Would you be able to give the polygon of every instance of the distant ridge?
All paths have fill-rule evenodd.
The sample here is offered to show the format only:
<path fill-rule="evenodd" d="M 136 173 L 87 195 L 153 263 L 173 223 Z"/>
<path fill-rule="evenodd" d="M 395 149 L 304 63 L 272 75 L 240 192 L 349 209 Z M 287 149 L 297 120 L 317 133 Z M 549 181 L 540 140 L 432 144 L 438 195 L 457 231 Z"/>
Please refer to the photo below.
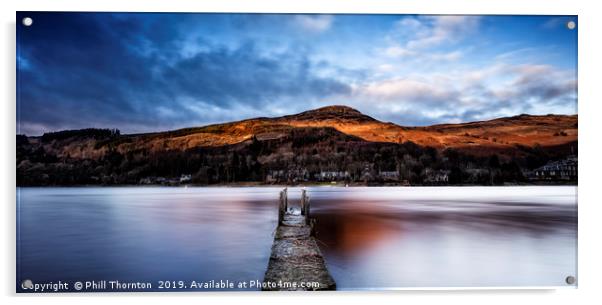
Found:
<path fill-rule="evenodd" d="M 494 152 L 513 153 L 527 147 L 549 147 L 569 144 L 577 141 L 578 131 L 578 115 L 531 115 L 523 114 L 515 116 L 484 121 L 450 124 L 441 124 L 423 127 L 404 127 L 393 123 L 380 121 L 364 114 L 354 108 L 342 105 L 332 105 L 295 114 L 271 118 L 254 118 L 241 121 L 146 134 L 121 135 L 119 141 L 107 142 L 113 144 L 118 151 L 123 153 L 135 149 L 147 149 L 151 151 L 171 150 L 175 149 L 182 150 L 198 147 L 216 147 L 235 144 L 255 138 L 260 140 L 284 137 L 296 128 L 333 128 L 340 132 L 370 142 L 401 143 L 410 142 L 439 149 L 453 148 L 477 155 L 486 155 Z M 88 146 L 77 145 L 73 144 L 61 149 L 68 150 L 77 148 L 83 152 L 72 152 L 71 155 L 83 154 L 101 156 L 105 150 L 102 143 L 96 144 L 94 149 Z"/>

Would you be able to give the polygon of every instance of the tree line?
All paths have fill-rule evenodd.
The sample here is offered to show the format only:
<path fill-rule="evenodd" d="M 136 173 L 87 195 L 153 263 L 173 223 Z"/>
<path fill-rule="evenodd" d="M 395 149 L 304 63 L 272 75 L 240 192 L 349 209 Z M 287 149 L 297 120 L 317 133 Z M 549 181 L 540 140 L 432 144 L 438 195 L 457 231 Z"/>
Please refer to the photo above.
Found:
<path fill-rule="evenodd" d="M 191 175 L 191 183 L 203 185 L 244 182 L 271 183 L 300 183 L 317 181 L 321 173 L 334 171 L 347 173 L 342 177 L 335 179 L 351 183 L 382 184 L 408 183 L 413 185 L 436 184 L 459 184 L 496 185 L 506 183 L 522 183 L 528 181 L 523 173 L 559 156 L 540 147 L 518 149 L 522 153 L 513 158 L 501 157 L 494 153 L 486 156 L 477 156 L 452 149 L 440 150 L 430 147 L 423 147 L 411 142 L 397 143 L 368 142 L 356 137 L 341 133 L 332 128 L 293 128 L 286 135 L 276 139 L 260 140 L 255 137 L 241 143 L 219 147 L 201 147 L 185 150 L 151 151 L 145 148 L 131 149 L 126 152 L 119 152 L 115 145 L 110 145 L 112 140 L 124 140 L 117 129 L 70 131 L 45 134 L 41 142 L 58 141 L 76 141 L 80 137 L 95 140 L 97 148 L 106 150 L 102 157 L 85 159 L 66 156 L 58 156 L 56 152 L 46 149 L 44 145 L 34 145 L 21 136 L 17 136 L 17 185 L 75 185 L 98 184 L 105 185 L 138 184 L 151 178 L 177 179 L 183 175 Z M 445 176 L 445 180 L 433 181 L 432 175 Z M 381 176 L 383 172 L 394 173 L 393 178 Z"/>

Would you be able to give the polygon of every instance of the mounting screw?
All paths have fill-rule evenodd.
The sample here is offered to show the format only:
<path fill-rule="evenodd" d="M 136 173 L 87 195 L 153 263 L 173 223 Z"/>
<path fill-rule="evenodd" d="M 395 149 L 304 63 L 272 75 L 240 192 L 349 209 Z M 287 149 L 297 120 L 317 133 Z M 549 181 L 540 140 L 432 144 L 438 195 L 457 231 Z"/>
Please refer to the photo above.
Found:
<path fill-rule="evenodd" d="M 28 27 L 32 25 L 33 23 L 33 19 L 29 17 L 24 17 L 22 20 L 23 25 Z"/>
<path fill-rule="evenodd" d="M 577 24 L 573 21 L 568 21 L 566 25 L 569 30 L 571 30 L 575 29 L 576 25 Z"/>
<path fill-rule="evenodd" d="M 27 279 L 22 282 L 22 289 L 29 289 L 33 288 L 33 282 L 29 279 Z"/>
<path fill-rule="evenodd" d="M 567 284 L 571 285 L 574 284 L 576 280 L 574 276 L 567 276 L 565 280 Z"/>

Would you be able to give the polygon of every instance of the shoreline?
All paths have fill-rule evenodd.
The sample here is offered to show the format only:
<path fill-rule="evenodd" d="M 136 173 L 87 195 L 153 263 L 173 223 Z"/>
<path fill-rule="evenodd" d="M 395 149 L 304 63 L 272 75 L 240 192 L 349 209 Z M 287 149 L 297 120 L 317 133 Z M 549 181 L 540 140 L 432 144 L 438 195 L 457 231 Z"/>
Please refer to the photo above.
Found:
<path fill-rule="evenodd" d="M 394 188 L 405 187 L 409 188 L 414 187 L 444 188 L 442 187 L 493 187 L 548 186 L 578 186 L 578 182 L 568 182 L 564 183 L 521 183 L 497 185 L 464 184 L 448 185 L 431 185 L 419 184 L 413 185 L 391 184 L 350 184 L 338 183 L 334 184 L 330 183 L 315 183 L 293 184 L 276 184 L 254 183 L 238 183 L 216 184 L 180 184 L 176 185 L 158 184 L 118 184 L 112 185 L 90 184 L 81 185 L 77 184 L 71 185 L 17 185 L 16 188 L 75 188 L 96 187 L 100 188 L 123 187 L 142 187 L 154 188 L 158 187 L 175 188 L 186 188 L 190 187 L 199 188 L 243 188 L 266 187 L 326 187 L 347 188 L 362 187 L 377 188 L 381 187 L 385 188 L 389 187 Z"/>

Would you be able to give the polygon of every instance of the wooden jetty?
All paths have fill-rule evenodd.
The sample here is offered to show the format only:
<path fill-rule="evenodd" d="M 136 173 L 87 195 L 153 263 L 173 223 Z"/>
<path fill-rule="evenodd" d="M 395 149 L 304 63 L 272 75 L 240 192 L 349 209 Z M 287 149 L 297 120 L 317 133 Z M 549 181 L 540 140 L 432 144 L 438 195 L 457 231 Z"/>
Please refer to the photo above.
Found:
<path fill-rule="evenodd" d="M 280 194 L 278 225 L 275 235 L 268 267 L 265 274 L 263 290 L 300 290 L 304 291 L 311 290 L 336 290 L 336 284 L 327 269 L 325 262 L 314 237 L 314 219 L 309 218 L 310 206 L 306 190 L 302 190 L 300 209 L 288 206 L 288 191 L 286 187 Z"/>

